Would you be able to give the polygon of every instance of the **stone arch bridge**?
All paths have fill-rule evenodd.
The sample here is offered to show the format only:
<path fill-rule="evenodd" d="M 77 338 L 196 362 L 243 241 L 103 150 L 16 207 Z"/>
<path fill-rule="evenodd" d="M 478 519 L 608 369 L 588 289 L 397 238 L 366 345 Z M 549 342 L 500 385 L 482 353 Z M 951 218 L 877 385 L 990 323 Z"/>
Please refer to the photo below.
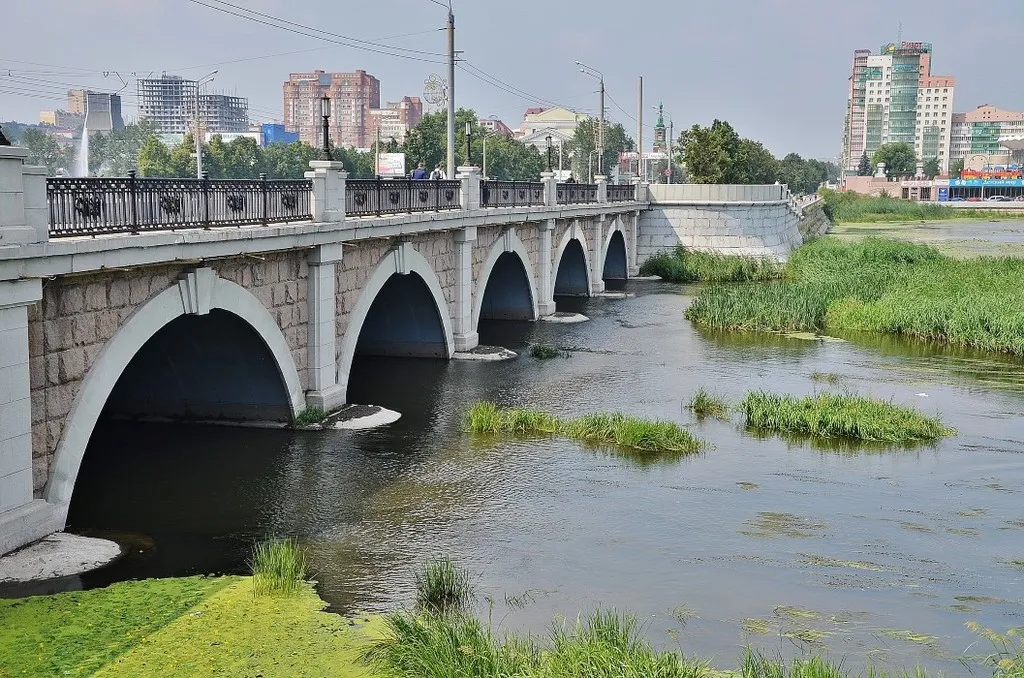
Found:
<path fill-rule="evenodd" d="M 430 188 L 438 202 L 427 209 L 380 215 L 389 199 L 416 202 L 430 184 L 381 187 L 348 182 L 337 164 L 316 162 L 299 200 L 286 188 L 262 184 L 263 218 L 211 229 L 209 215 L 217 185 L 168 181 L 159 200 L 146 202 L 138 193 L 150 185 L 133 181 L 99 192 L 96 184 L 51 184 L 46 197 L 44 176 L 24 167 L 11 149 L 0 149 L 0 207 L 15 209 L 0 218 L 0 554 L 63 528 L 83 455 L 100 415 L 189 420 L 290 422 L 306 406 L 334 409 L 346 402 L 350 370 L 357 355 L 378 355 L 446 358 L 479 345 L 478 326 L 483 319 L 536 320 L 556 312 L 556 296 L 596 294 L 635 271 L 641 187 L 557 186 L 552 178 L 521 186 L 481 181 L 476 168 L 463 168 L 459 181 Z M 193 197 L 203 192 L 208 227 L 140 228 L 142 208 L 185 214 Z M 286 211 L 307 209 L 306 218 L 268 218 L 268 204 L 277 194 Z M 130 227 L 82 233 L 116 212 L 133 222 Z M 60 211 L 64 188 L 73 197 L 77 223 Z M 226 216 L 248 201 L 237 192 L 226 197 Z M 388 192 L 371 214 L 359 214 L 374 199 L 373 190 Z"/>

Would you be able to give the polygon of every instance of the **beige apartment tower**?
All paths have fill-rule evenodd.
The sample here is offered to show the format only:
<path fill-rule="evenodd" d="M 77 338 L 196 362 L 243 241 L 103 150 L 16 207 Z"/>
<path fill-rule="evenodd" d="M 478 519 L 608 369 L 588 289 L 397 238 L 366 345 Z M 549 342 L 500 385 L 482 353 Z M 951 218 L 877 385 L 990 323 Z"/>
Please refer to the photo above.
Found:
<path fill-rule="evenodd" d="M 331 99 L 331 116 L 329 122 L 329 131 L 332 144 L 341 147 L 369 148 L 375 142 L 376 126 L 370 110 L 380 108 L 380 83 L 378 79 L 361 70 L 350 73 L 329 73 L 319 70 L 305 73 L 292 73 L 283 86 L 284 106 L 284 123 L 286 130 L 298 133 L 301 141 L 316 147 L 322 146 L 322 120 L 320 110 L 320 99 L 326 95 Z"/>

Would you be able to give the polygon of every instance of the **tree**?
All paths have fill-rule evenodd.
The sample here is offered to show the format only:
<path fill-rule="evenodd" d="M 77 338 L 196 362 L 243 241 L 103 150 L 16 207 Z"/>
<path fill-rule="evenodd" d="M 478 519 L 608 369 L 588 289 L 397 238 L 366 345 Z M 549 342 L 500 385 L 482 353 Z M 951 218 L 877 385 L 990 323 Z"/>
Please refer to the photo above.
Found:
<path fill-rule="evenodd" d="M 930 158 L 924 162 L 923 169 L 925 176 L 931 179 L 933 179 L 940 174 L 940 166 L 937 158 Z"/>
<path fill-rule="evenodd" d="M 593 170 L 594 175 L 598 175 L 596 156 L 599 121 L 593 118 L 587 118 L 578 124 L 572 138 L 565 145 L 573 160 L 573 171 L 577 178 L 589 176 L 588 163 Z M 618 166 L 620 153 L 633 150 L 636 144 L 620 123 L 610 124 L 606 123 L 604 141 L 603 166 L 606 176 L 612 168 Z M 596 159 L 591 160 L 593 152 Z"/>
<path fill-rule="evenodd" d="M 155 123 L 151 121 L 143 121 L 129 124 L 122 129 L 109 132 L 98 132 L 90 134 L 89 163 L 91 175 L 98 176 L 126 176 L 128 171 L 137 169 L 139 153 L 150 137 L 157 135 L 159 131 Z"/>
<path fill-rule="evenodd" d="M 140 177 L 175 177 L 170 150 L 156 136 L 150 136 L 139 151 L 137 164 Z"/>
<path fill-rule="evenodd" d="M 872 165 L 865 150 L 859 162 L 857 172 L 858 176 L 872 176 Z"/>
<path fill-rule="evenodd" d="M 305 143 L 296 141 L 290 144 L 273 144 L 263 150 L 263 170 L 270 179 L 287 180 L 301 179 L 309 169 L 309 162 L 318 159 L 321 151 Z"/>
<path fill-rule="evenodd" d="M 51 135 L 36 127 L 30 127 L 23 130 L 17 144 L 30 152 L 26 164 L 45 167 L 51 176 L 57 174 L 59 170 L 65 170 L 71 166 L 74 160 L 75 150 L 74 146 L 63 146 Z"/>
<path fill-rule="evenodd" d="M 949 173 L 952 178 L 960 178 L 961 174 L 964 169 L 964 158 L 959 158 L 950 162 Z"/>
<path fill-rule="evenodd" d="M 417 126 L 411 130 L 406 137 L 404 148 L 406 155 L 407 168 L 411 170 L 421 162 L 428 171 L 439 164 L 445 167 L 447 159 L 447 110 L 423 115 Z M 456 167 L 466 162 L 465 139 L 465 130 L 467 122 L 471 124 L 473 135 L 473 157 L 478 164 L 482 154 L 482 136 L 483 130 L 477 123 L 477 116 L 474 110 L 460 108 L 456 111 L 455 128 L 456 135 L 455 144 Z"/>
<path fill-rule="evenodd" d="M 747 184 L 769 184 L 779 180 L 779 163 L 771 153 L 759 142 L 743 138 L 739 141 L 733 161 L 728 183 Z"/>
<path fill-rule="evenodd" d="M 489 177 L 498 180 L 538 180 L 541 173 L 546 170 L 546 156 L 542 156 L 536 147 L 527 145 L 504 134 L 497 133 L 488 135 L 487 144 L 487 173 Z"/>
<path fill-rule="evenodd" d="M 871 163 L 876 167 L 880 163 L 885 163 L 885 172 L 888 177 L 897 177 L 913 175 L 916 171 L 917 158 L 913 148 L 910 144 L 903 142 L 898 142 L 881 145 L 874 155 Z"/>
<path fill-rule="evenodd" d="M 733 160 L 738 151 L 740 139 L 730 124 L 716 119 L 711 126 L 706 128 L 696 124 L 681 134 L 677 146 L 677 160 L 686 167 L 691 182 L 711 184 L 731 183 Z"/>

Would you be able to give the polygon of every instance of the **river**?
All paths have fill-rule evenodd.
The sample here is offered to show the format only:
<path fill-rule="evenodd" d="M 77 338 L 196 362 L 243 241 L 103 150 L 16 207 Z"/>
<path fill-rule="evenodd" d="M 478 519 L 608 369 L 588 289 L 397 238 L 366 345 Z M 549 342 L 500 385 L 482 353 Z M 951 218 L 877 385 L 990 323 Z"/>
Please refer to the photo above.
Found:
<path fill-rule="evenodd" d="M 449 553 L 476 575 L 480 611 L 505 628 L 543 632 L 557 615 L 574 616 L 599 605 L 634 611 L 655 643 L 733 667 L 746 644 L 789 655 L 826 651 L 849 667 L 921 665 L 955 674 L 967 671 L 956 658 L 992 649 L 963 627 L 970 620 L 1001 631 L 1024 624 L 1024 370 L 1020 361 L 876 338 L 823 342 L 762 335 L 717 335 L 700 331 L 682 317 L 697 288 L 632 281 L 629 299 L 566 300 L 559 310 L 579 310 L 593 319 L 585 324 L 491 323 L 481 329 L 482 340 L 521 351 L 538 340 L 567 348 L 572 357 L 541 362 L 527 356 L 497 364 L 377 359 L 356 361 L 353 400 L 387 406 L 404 414 L 396 424 L 368 432 L 315 432 L 107 423 L 97 430 L 87 453 L 71 510 L 70 530 L 118 536 L 134 546 L 130 555 L 75 582 L 88 588 L 127 578 L 242 571 L 252 542 L 269 535 L 297 535 L 308 547 L 320 594 L 338 611 L 383 611 L 411 601 L 413 569 L 432 554 Z M 832 388 L 871 395 L 940 414 L 960 435 L 915 450 L 830 448 L 747 432 L 738 422 L 698 421 L 683 406 L 700 385 L 736 401 L 749 389 L 764 388 L 801 395 Z M 648 464 L 565 440 L 475 440 L 460 432 L 465 409 L 480 398 L 572 415 L 601 409 L 679 421 L 712 445 L 705 453 L 679 462 Z M 835 385 L 812 379 L 812 373 L 836 374 Z"/>

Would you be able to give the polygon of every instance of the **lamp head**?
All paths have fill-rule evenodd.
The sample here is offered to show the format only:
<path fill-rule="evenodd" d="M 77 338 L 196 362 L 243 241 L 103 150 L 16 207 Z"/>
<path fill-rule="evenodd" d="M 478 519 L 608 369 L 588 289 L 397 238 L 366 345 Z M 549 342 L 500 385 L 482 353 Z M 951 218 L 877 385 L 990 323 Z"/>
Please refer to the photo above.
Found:
<path fill-rule="evenodd" d="M 323 95 L 321 99 L 321 116 L 325 118 L 329 118 L 331 113 L 330 104 L 331 100 L 327 95 Z"/>

